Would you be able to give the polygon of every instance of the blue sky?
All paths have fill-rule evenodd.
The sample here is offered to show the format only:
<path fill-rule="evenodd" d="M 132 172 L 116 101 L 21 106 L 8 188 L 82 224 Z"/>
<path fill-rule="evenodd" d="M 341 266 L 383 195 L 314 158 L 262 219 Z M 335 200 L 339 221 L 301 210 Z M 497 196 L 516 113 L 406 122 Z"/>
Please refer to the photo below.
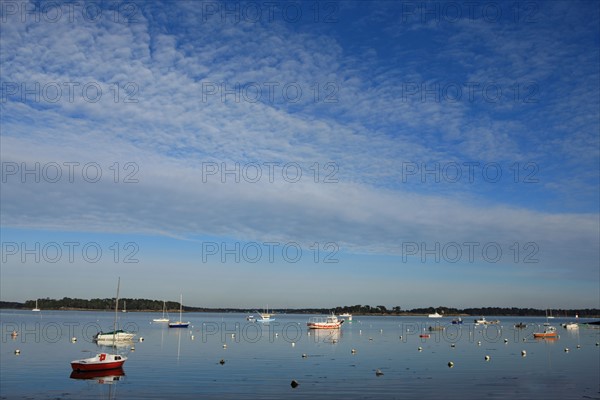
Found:
<path fill-rule="evenodd" d="M 119 275 L 123 296 L 176 300 L 182 292 L 186 304 L 210 307 L 327 307 L 356 304 L 414 307 L 437 306 L 600 307 L 600 163 L 600 5 L 596 2 L 268 2 L 179 1 L 175 2 L 29 3 L 6 1 L 0 10 L 1 231 L 2 235 L 1 300 L 14 301 L 46 297 L 111 297 Z"/>

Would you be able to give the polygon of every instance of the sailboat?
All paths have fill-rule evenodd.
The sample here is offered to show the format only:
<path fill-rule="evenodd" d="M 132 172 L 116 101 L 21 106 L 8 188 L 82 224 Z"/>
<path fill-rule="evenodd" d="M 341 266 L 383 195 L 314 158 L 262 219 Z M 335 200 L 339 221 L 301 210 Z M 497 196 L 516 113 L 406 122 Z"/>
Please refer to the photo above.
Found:
<path fill-rule="evenodd" d="M 267 311 L 261 312 L 263 313 L 257 312 L 260 316 L 262 318 L 256 320 L 259 322 L 270 322 L 275 320 L 275 318 L 272 318 L 273 312 L 269 313 L 268 310 L 268 304 L 266 310 Z"/>
<path fill-rule="evenodd" d="M 36 303 L 35 308 L 32 309 L 33 312 L 38 312 L 42 311 L 38 308 L 38 301 L 36 298 Z"/>
<path fill-rule="evenodd" d="M 179 321 L 173 322 L 169 322 L 169 328 L 186 328 L 189 326 L 190 322 L 182 322 L 182 295 L 180 295 L 180 316 Z"/>
<path fill-rule="evenodd" d="M 136 333 L 130 333 L 120 329 L 117 329 L 117 323 L 118 307 L 120 284 L 120 277 L 119 279 L 117 290 L 117 295 L 115 303 L 115 318 L 114 322 L 113 331 L 107 332 L 99 332 L 94 336 L 93 340 L 97 342 L 112 342 L 112 343 L 132 340 Z"/>
<path fill-rule="evenodd" d="M 534 332 L 533 335 L 534 338 L 543 339 L 557 339 L 558 335 L 555 327 L 551 326 L 547 319 L 551 318 L 548 316 L 548 312 L 546 312 L 546 322 L 542 325 L 544 325 L 544 329 L 542 331 Z"/>
<path fill-rule="evenodd" d="M 156 318 L 152 320 L 155 322 L 169 322 L 169 318 L 166 318 L 165 316 L 166 308 L 166 304 L 164 300 L 163 302 L 163 307 L 162 314 L 162 318 Z"/>
<path fill-rule="evenodd" d="M 124 313 L 126 313 L 127 312 L 126 307 L 126 302 L 124 299 L 124 307 L 122 311 Z"/>
<path fill-rule="evenodd" d="M 77 372 L 84 371 L 113 370 L 116 368 L 121 368 L 127 359 L 127 357 L 119 354 L 103 353 L 96 354 L 96 356 L 84 359 L 75 360 L 71 361 L 72 370 Z M 117 290 L 117 295 L 115 305 L 115 316 L 113 333 L 111 332 L 113 339 L 113 345 L 117 340 L 117 330 L 118 300 L 120 284 L 120 278 L 119 278 Z"/>

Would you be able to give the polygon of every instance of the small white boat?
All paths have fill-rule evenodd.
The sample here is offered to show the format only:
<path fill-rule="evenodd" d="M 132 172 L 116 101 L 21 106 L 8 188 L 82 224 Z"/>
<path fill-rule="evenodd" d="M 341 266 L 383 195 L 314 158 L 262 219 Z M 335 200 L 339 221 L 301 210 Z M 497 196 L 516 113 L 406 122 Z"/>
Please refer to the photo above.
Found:
<path fill-rule="evenodd" d="M 169 322 L 168 326 L 170 327 L 168 328 L 186 328 L 189 326 L 190 322 L 182 322 L 182 295 L 180 295 L 180 316 L 179 321 L 173 322 Z"/>
<path fill-rule="evenodd" d="M 92 339 L 97 342 L 100 341 L 106 342 L 113 341 L 130 341 L 137 335 L 134 333 L 127 332 L 123 330 L 115 330 L 117 331 L 105 332 L 100 332 L 96 334 Z"/>
<path fill-rule="evenodd" d="M 38 301 L 36 298 L 36 303 L 35 308 L 32 309 L 33 312 L 38 312 L 42 311 L 38 308 Z"/>
<path fill-rule="evenodd" d="M 576 323 L 573 322 L 569 323 L 564 324 L 564 328 L 571 330 L 574 329 L 578 329 L 579 327 L 580 326 Z"/>
<path fill-rule="evenodd" d="M 169 318 L 165 317 L 166 309 L 166 305 L 165 301 L 163 301 L 163 305 L 162 316 L 161 318 L 157 318 L 153 319 L 153 322 L 169 322 Z"/>
<path fill-rule="evenodd" d="M 307 323 L 307 327 L 310 329 L 338 329 L 342 325 L 344 321 L 343 319 L 339 319 L 333 314 L 329 316 L 311 317 Z"/>
<path fill-rule="evenodd" d="M 474 320 L 475 325 L 483 325 L 488 324 L 488 321 L 482 316 L 481 318 L 477 319 Z"/>
<path fill-rule="evenodd" d="M 438 313 L 437 314 L 437 310 L 434 314 L 429 314 L 428 317 L 431 318 L 442 318 L 443 316 Z"/>
<path fill-rule="evenodd" d="M 252 315 L 248 315 L 246 318 L 247 321 L 252 322 L 256 322 L 256 317 L 255 317 Z"/>
<path fill-rule="evenodd" d="M 255 318 L 253 322 L 259 322 L 264 323 L 271 322 L 275 320 L 275 318 L 271 318 L 270 314 L 260 314 L 261 316 L 261 318 L 257 319 Z"/>
<path fill-rule="evenodd" d="M 347 321 L 351 322 L 352 320 L 352 314 L 348 313 L 344 313 L 339 316 L 342 318 L 346 318 L 347 320 Z"/>

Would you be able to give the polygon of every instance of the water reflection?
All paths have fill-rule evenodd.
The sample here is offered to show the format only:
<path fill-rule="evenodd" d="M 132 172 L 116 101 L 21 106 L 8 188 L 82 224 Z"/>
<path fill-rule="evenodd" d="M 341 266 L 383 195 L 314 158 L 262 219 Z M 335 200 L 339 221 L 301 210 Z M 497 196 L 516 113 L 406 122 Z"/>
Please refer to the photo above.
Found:
<path fill-rule="evenodd" d="M 123 368 L 116 368 L 116 369 L 96 371 L 72 371 L 70 378 L 77 380 L 96 380 L 100 384 L 113 384 L 121 380 L 125 374 Z"/>
<path fill-rule="evenodd" d="M 317 342 L 335 344 L 339 342 L 343 335 L 341 329 L 312 329 L 308 331 L 309 337 L 311 337 L 313 342 Z"/>

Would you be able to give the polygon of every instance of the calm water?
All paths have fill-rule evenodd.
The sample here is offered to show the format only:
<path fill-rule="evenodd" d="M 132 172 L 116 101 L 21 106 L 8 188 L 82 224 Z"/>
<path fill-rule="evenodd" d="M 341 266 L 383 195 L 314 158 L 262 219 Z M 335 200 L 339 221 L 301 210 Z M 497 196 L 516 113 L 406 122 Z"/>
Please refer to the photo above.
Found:
<path fill-rule="evenodd" d="M 89 340 L 98 329 L 112 327 L 114 313 L 44 311 L 40 312 L 4 310 L 0 312 L 2 336 L 0 355 L 0 398 L 65 399 L 87 399 L 110 398 L 133 399 L 196 398 L 324 398 L 447 398 L 526 399 L 545 398 L 568 399 L 600 399 L 600 335 L 600 330 L 582 328 L 570 332 L 558 325 L 569 320 L 558 318 L 551 320 L 561 336 L 555 341 L 531 339 L 531 333 L 546 319 L 498 317 L 502 324 L 488 327 L 473 326 L 469 317 L 462 326 L 450 325 L 450 318 L 436 319 L 409 317 L 354 317 L 354 321 L 343 325 L 340 331 L 306 331 L 307 315 L 278 315 L 271 324 L 247 323 L 243 314 L 186 313 L 183 318 L 192 322 L 190 329 L 170 329 L 164 324 L 150 322 L 159 314 L 141 313 L 120 313 L 120 325 L 137 332 L 143 339 L 118 349 L 129 357 L 123 369 L 125 375 L 115 378 L 71 379 L 70 361 L 104 350 Z M 430 339 L 421 339 L 417 334 L 434 323 L 449 327 L 443 332 L 432 332 Z M 512 327 L 517 322 L 529 323 L 529 327 L 520 331 Z M 9 334 L 16 328 L 21 334 L 13 340 Z M 294 389 L 289 384 L 294 378 L 300 385 Z M 380 369 L 384 374 L 376 377 L 375 370 Z M 71 342 L 73 335 L 79 340 Z"/>

